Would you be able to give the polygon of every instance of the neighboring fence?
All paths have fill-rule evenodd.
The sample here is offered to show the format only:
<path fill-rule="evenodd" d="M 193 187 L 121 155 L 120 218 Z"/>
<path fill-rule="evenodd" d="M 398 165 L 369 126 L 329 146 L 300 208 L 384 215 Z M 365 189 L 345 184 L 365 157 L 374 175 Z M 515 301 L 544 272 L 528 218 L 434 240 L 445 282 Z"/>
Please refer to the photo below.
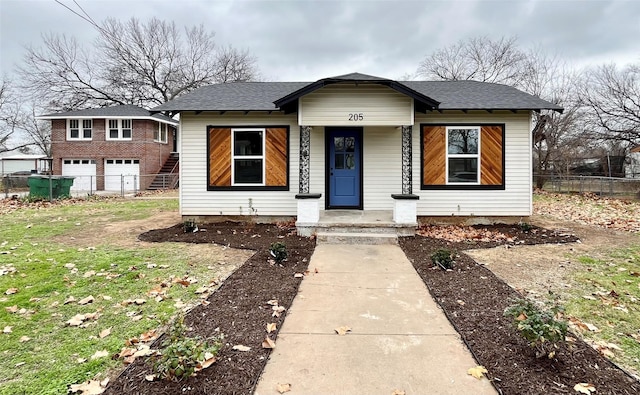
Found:
<path fill-rule="evenodd" d="M 114 175 L 100 176 L 78 175 L 74 176 L 74 181 L 71 191 L 71 196 L 84 196 L 96 194 L 102 194 L 121 195 L 138 193 L 141 190 L 152 189 L 156 190 L 175 189 L 178 184 L 179 178 L 178 174 L 172 173 L 167 174 L 137 175 Z M 30 189 L 28 183 L 29 175 L 10 175 L 2 176 L 2 187 L 1 192 L 5 198 L 15 195 L 24 196 L 28 195 Z"/>
<path fill-rule="evenodd" d="M 543 190 L 561 193 L 584 193 L 588 192 L 606 196 L 634 197 L 640 199 L 640 179 L 590 176 L 582 176 L 534 175 L 534 185 L 537 185 L 540 177 L 542 177 L 544 182 Z"/>

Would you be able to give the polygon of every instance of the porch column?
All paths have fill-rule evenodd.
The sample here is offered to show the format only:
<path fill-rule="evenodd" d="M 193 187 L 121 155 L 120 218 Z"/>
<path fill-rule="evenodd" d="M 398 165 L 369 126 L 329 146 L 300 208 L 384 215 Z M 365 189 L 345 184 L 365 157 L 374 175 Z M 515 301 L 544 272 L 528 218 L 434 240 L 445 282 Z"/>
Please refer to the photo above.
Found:
<path fill-rule="evenodd" d="M 310 138 L 311 126 L 301 126 L 300 127 L 300 132 L 299 163 L 299 194 L 309 194 L 310 174 Z"/>
<path fill-rule="evenodd" d="M 402 126 L 402 195 L 412 195 L 412 126 L 410 125 L 408 126 Z"/>
<path fill-rule="evenodd" d="M 395 223 L 412 225 L 417 224 L 417 201 L 420 197 L 412 194 L 412 125 L 407 126 L 402 126 L 402 194 L 393 194 L 391 195 L 394 200 L 394 204 L 393 219 Z"/>
<path fill-rule="evenodd" d="M 311 126 L 300 126 L 299 166 L 299 192 L 296 196 L 297 202 L 297 214 L 296 225 L 299 236 L 310 236 L 312 235 L 319 220 L 319 201 L 321 197 L 321 193 L 310 193 L 310 140 Z"/>

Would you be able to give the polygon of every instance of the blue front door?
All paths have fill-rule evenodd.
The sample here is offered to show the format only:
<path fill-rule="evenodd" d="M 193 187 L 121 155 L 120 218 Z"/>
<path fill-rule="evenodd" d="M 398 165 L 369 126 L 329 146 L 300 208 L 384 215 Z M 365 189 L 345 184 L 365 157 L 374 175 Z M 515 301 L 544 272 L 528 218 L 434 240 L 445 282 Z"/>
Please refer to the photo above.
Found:
<path fill-rule="evenodd" d="M 353 129 L 329 129 L 327 133 L 329 153 L 327 166 L 329 175 L 328 192 L 329 199 L 327 204 L 328 208 L 351 208 L 355 209 L 362 208 L 362 200 L 361 196 L 362 182 L 362 163 L 361 158 L 362 154 L 361 144 L 362 134 L 361 130 Z"/>

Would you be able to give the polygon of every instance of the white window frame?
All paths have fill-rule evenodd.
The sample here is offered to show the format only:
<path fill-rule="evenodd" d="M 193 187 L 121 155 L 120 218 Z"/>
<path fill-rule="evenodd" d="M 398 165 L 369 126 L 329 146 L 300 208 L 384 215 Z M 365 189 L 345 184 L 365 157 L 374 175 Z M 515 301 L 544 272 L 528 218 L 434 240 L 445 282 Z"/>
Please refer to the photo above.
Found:
<path fill-rule="evenodd" d="M 445 152 L 446 156 L 445 167 L 445 179 L 446 185 L 462 185 L 460 186 L 469 185 L 467 186 L 476 185 L 480 185 L 481 181 L 481 126 L 447 126 L 446 128 L 445 143 Z M 468 130 L 475 129 L 478 135 L 477 150 L 477 154 L 449 154 L 449 132 L 452 130 L 462 130 L 460 129 Z M 449 159 L 456 159 L 454 158 L 467 159 L 477 159 L 477 178 L 475 182 L 449 182 Z"/>
<path fill-rule="evenodd" d="M 133 134 L 133 123 L 132 119 L 124 118 L 126 119 L 117 119 L 111 118 L 109 119 L 105 119 L 105 136 L 106 140 L 110 140 L 112 141 L 116 140 L 123 141 L 131 141 Z M 112 121 L 116 122 L 118 133 L 118 137 L 115 138 L 111 137 L 111 130 L 117 128 L 111 128 L 110 124 Z M 125 129 L 130 130 L 130 137 L 123 137 L 123 132 Z M 126 121 L 130 122 L 128 128 L 123 127 L 123 123 Z"/>
<path fill-rule="evenodd" d="M 169 125 L 168 125 L 164 123 L 160 122 L 157 124 L 159 124 L 157 132 L 154 132 L 154 142 L 162 143 L 163 144 L 167 144 L 168 140 L 168 133 Z M 163 126 L 164 128 L 164 136 L 163 133 Z"/>
<path fill-rule="evenodd" d="M 92 140 L 93 134 L 93 120 L 89 118 L 82 119 L 76 118 L 71 119 L 67 119 L 67 135 L 66 133 L 67 140 L 74 141 L 88 141 Z M 78 129 L 78 137 L 71 137 L 71 129 Z M 88 129 L 90 133 L 90 137 L 84 137 L 84 131 Z M 77 127 L 72 127 L 71 122 L 77 122 Z M 90 122 L 90 126 L 88 127 L 85 126 L 85 122 Z"/>
<path fill-rule="evenodd" d="M 266 184 L 266 137 L 266 128 L 243 128 L 239 129 L 231 129 L 231 186 L 265 186 Z M 235 183 L 235 159 L 247 160 L 258 159 L 262 160 L 262 183 Z M 242 155 L 236 156 L 235 151 L 235 136 L 236 132 L 262 132 L 262 155 Z"/>

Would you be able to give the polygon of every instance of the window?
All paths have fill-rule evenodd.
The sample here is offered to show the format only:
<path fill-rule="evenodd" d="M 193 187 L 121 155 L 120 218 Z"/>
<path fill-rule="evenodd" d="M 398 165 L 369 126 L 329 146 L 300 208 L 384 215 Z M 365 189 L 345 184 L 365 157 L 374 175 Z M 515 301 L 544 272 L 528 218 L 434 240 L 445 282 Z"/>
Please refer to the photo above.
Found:
<path fill-rule="evenodd" d="M 132 140 L 132 119 L 107 119 L 107 140 Z"/>
<path fill-rule="evenodd" d="M 264 185 L 264 141 L 265 129 L 251 130 L 235 129 L 231 131 L 233 135 L 232 140 L 232 185 Z"/>
<path fill-rule="evenodd" d="M 168 128 L 167 124 L 161 123 L 159 123 L 159 128 L 155 131 L 154 132 L 154 141 L 163 143 L 167 143 L 168 139 L 168 135 L 167 128 Z"/>
<path fill-rule="evenodd" d="M 289 166 L 288 160 L 289 142 L 289 128 L 285 126 L 260 128 L 252 127 L 227 128 L 223 127 L 208 127 L 208 190 L 224 189 L 234 190 L 288 190 Z"/>
<path fill-rule="evenodd" d="M 479 184 L 479 174 L 478 170 L 480 137 L 480 127 L 470 128 L 447 127 L 447 160 L 446 164 L 447 168 L 447 184 L 465 183 L 474 184 Z"/>
<path fill-rule="evenodd" d="M 92 140 L 92 119 L 69 119 L 67 125 L 67 140 Z"/>
<path fill-rule="evenodd" d="M 421 173 L 422 182 L 421 189 L 504 189 L 504 124 L 476 125 L 434 125 L 422 124 L 421 129 L 421 160 L 422 164 Z"/>

